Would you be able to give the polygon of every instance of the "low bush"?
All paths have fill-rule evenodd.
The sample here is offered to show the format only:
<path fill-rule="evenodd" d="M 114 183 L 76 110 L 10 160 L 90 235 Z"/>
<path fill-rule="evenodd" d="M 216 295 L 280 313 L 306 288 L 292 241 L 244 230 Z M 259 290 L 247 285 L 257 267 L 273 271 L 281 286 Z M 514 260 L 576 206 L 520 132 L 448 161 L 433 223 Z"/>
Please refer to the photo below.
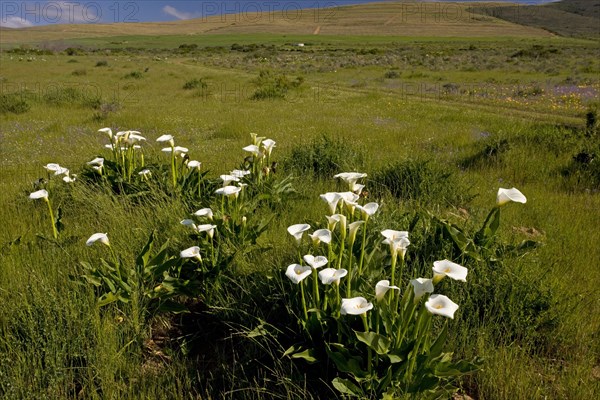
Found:
<path fill-rule="evenodd" d="M 305 175 L 307 174 L 317 178 L 329 178 L 335 174 L 347 170 L 355 170 L 362 166 L 363 162 L 363 155 L 361 151 L 352 146 L 346 141 L 332 138 L 326 135 L 322 135 L 308 144 L 300 144 L 295 146 L 288 157 L 282 162 L 284 169 L 298 174 Z"/>

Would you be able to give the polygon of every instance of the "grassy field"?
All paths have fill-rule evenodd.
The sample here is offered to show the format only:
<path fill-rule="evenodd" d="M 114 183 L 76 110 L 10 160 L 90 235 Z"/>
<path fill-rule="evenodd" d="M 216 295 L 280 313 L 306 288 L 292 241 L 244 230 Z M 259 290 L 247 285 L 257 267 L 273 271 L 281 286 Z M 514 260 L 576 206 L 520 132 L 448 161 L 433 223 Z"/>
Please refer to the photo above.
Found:
<path fill-rule="evenodd" d="M 303 25 L 292 31 L 279 27 L 245 33 L 246 26 L 223 28 L 209 35 L 189 35 L 177 29 L 158 35 L 124 30 L 116 37 L 97 26 L 97 34 L 58 32 L 58 27 L 46 27 L 69 41 L 15 46 L 40 41 L 36 28 L 22 36 L 2 33 L 0 113 L 0 205 L 3 227 L 0 233 L 0 397 L 10 399 L 179 399 L 346 398 L 331 387 L 332 363 L 310 364 L 283 356 L 285 349 L 301 340 L 292 307 L 296 294 L 283 272 L 298 256 L 287 226 L 303 222 L 322 228 L 327 207 L 318 194 L 345 188 L 332 175 L 350 169 L 368 173 L 363 201 L 377 201 L 382 207 L 373 218 L 373 243 L 381 243 L 381 229 L 411 229 L 405 279 L 431 275 L 431 262 L 448 256 L 469 268 L 468 284 L 461 287 L 445 282 L 443 288 L 460 307 L 451 324 L 446 347 L 460 359 L 484 358 L 481 370 L 455 381 L 460 393 L 478 399 L 592 399 L 600 395 L 600 300 L 597 294 L 599 249 L 600 199 L 598 104 L 600 61 L 597 41 L 547 36 L 543 31 L 485 20 L 491 26 L 461 36 L 459 27 L 443 38 L 435 31 L 360 36 L 375 28 L 390 5 L 371 6 L 374 23 L 352 36 L 342 36 L 344 21 L 355 23 L 352 6 L 339 11 L 337 23 L 314 35 Z M 96 180 L 87 162 L 98 156 L 109 158 L 108 139 L 97 129 L 137 130 L 148 139 L 143 152 L 155 175 L 169 178 L 169 158 L 154 139 L 169 133 L 201 164 L 208 183 L 240 165 L 252 131 L 275 140 L 276 183 L 291 175 L 295 194 L 268 187 L 247 214 L 249 225 L 273 218 L 257 242 L 233 243 L 234 255 L 222 275 L 191 296 L 182 294 L 174 299 L 187 307 L 188 314 L 157 313 L 139 281 L 129 302 L 98 306 L 98 290 L 81 276 L 88 273 L 81 261 L 97 264 L 98 257 L 111 258 L 111 253 L 102 246 L 84 246 L 91 233 L 107 231 L 115 254 L 131 271 L 152 230 L 156 232 L 156 248 L 168 241 L 167 252 L 174 256 L 196 242 L 179 222 L 198 208 L 217 205 L 219 199 L 187 197 L 160 183 L 127 194 Z M 527 203 L 506 205 L 491 251 L 476 258 L 453 248 L 439 221 L 449 221 L 473 237 L 494 204 L 497 188 L 515 186 L 527 196 Z M 44 202 L 27 199 L 39 178 L 49 178 L 42 166 L 55 161 L 80 176 L 71 186 L 53 177 L 47 185 L 54 208 L 62 210 L 60 236 L 54 241 Z M 518 244 L 530 240 L 536 247 L 518 253 Z"/>

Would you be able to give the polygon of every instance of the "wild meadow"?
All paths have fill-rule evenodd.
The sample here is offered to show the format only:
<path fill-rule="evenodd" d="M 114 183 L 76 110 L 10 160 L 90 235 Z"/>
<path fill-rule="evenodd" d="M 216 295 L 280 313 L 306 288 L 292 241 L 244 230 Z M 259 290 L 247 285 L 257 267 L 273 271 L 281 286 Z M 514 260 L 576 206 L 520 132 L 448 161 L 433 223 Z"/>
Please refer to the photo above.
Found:
<path fill-rule="evenodd" d="M 79 39 L 66 49 L 59 42 L 7 48 L 0 54 L 1 190 L 0 271 L 0 397 L 8 399 L 282 399 L 365 398 L 592 399 L 600 395 L 600 298 L 597 293 L 600 213 L 600 130 L 598 120 L 599 62 L 597 41 L 559 38 L 417 38 L 255 35 L 215 36 L 210 44 L 184 36 Z"/>

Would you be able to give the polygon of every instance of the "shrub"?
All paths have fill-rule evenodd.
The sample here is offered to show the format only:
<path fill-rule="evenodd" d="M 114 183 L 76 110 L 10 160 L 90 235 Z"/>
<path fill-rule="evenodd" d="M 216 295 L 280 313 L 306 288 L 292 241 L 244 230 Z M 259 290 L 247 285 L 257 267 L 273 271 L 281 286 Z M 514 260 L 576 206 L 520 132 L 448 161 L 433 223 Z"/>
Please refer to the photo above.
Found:
<path fill-rule="evenodd" d="M 401 75 L 398 71 L 392 70 L 388 71 L 387 71 L 384 76 L 387 79 L 396 79 L 401 77 Z"/>
<path fill-rule="evenodd" d="M 72 73 L 73 76 L 83 76 L 87 75 L 87 70 L 85 69 L 76 69 L 78 70 L 74 70 Z"/>
<path fill-rule="evenodd" d="M 125 79 L 139 79 L 143 78 L 143 73 L 139 71 L 132 71 L 124 76 Z"/>
<path fill-rule="evenodd" d="M 283 161 L 284 169 L 302 174 L 309 174 L 319 178 L 330 178 L 335 174 L 343 171 L 356 169 L 362 165 L 363 161 L 363 156 L 361 152 L 350 145 L 345 141 L 331 138 L 325 134 L 320 137 L 315 139 L 308 145 L 298 145 L 293 148 L 289 157 Z"/>
<path fill-rule="evenodd" d="M 97 61 L 97 62 L 95 66 L 98 67 L 104 67 L 108 66 L 108 61 L 106 60 L 101 60 Z"/>
<path fill-rule="evenodd" d="M 416 201 L 426 204 L 450 204 L 457 205 L 469 200 L 468 188 L 460 182 L 457 176 L 446 167 L 435 164 L 428 160 L 407 160 L 390 164 L 375 171 L 372 176 L 374 183 L 374 192 L 380 195 L 387 193 L 399 199 Z"/>
<path fill-rule="evenodd" d="M 304 80 L 302 77 L 296 77 L 296 79 L 291 81 L 283 74 L 276 74 L 270 71 L 264 70 L 259 73 L 259 76 L 252 82 L 258 87 L 251 97 L 253 100 L 276 99 L 284 99 L 289 90 L 300 87 Z"/>
<path fill-rule="evenodd" d="M 206 82 L 201 78 L 194 78 L 190 80 L 189 80 L 183 85 L 183 89 L 185 90 L 200 89 L 206 89 L 208 86 Z"/>
<path fill-rule="evenodd" d="M 27 112 L 30 108 L 29 102 L 28 104 L 23 97 L 17 94 L 4 94 L 0 96 L 0 115 L 10 113 L 17 114 L 21 114 Z"/>
<path fill-rule="evenodd" d="M 75 87 L 66 87 L 64 88 L 57 88 L 47 92 L 43 95 L 43 99 L 46 103 L 57 106 L 66 105 L 78 105 L 95 109 L 99 108 L 102 103 L 101 98 L 95 93 L 87 93 L 84 91 Z"/>
<path fill-rule="evenodd" d="M 465 158 L 460 163 L 461 168 L 478 168 L 497 165 L 501 163 L 503 156 L 511 147 L 508 139 L 503 137 L 486 133 L 482 133 L 482 140 L 478 141 L 476 145 L 476 149 L 475 153 Z"/>

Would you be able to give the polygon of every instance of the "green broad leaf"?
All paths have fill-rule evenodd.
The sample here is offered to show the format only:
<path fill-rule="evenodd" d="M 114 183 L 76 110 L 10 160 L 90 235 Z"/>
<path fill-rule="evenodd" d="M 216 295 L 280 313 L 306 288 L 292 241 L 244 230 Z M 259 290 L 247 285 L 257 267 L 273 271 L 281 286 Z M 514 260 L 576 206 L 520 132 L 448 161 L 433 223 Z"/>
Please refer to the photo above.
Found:
<path fill-rule="evenodd" d="M 457 377 L 462 375 L 469 374 L 473 373 L 480 369 L 478 363 L 474 363 L 464 360 L 453 363 L 449 362 L 441 362 L 436 365 L 434 370 L 434 374 L 439 377 Z"/>
<path fill-rule="evenodd" d="M 284 358 L 286 356 L 288 356 L 299 351 L 299 350 L 303 347 L 297 344 L 295 344 L 291 346 L 283 353 Z"/>
<path fill-rule="evenodd" d="M 189 313 L 189 311 L 186 306 L 180 303 L 170 300 L 166 300 L 162 302 L 158 308 L 158 311 L 162 312 L 166 312 L 176 314 Z"/>
<path fill-rule="evenodd" d="M 263 323 L 261 323 L 251 331 L 246 334 L 247 338 L 252 338 L 266 336 L 268 335 L 268 332 Z"/>
<path fill-rule="evenodd" d="M 309 364 L 313 364 L 319 361 L 316 357 L 315 358 L 316 353 L 314 349 L 306 349 L 306 350 L 296 353 L 292 354 L 290 358 L 299 359 L 303 359 L 309 363 Z"/>
<path fill-rule="evenodd" d="M 368 374 L 367 372 L 362 369 L 360 365 L 363 360 L 363 356 L 355 356 L 351 354 L 349 350 L 345 349 L 343 345 L 339 344 L 333 343 L 327 347 L 327 353 L 329 357 L 336 365 L 339 371 L 351 374 L 353 375 L 355 379 L 365 378 Z M 338 351 L 332 351 L 334 347 Z"/>
<path fill-rule="evenodd" d="M 148 260 L 150 256 L 150 253 L 152 249 L 154 240 L 154 231 L 152 231 L 147 242 L 139 254 L 136 259 L 136 265 L 146 267 L 148 264 Z"/>
<path fill-rule="evenodd" d="M 447 329 L 448 325 L 446 322 L 443 329 L 440 333 L 431 347 L 430 347 L 428 360 L 429 359 L 430 360 L 435 358 L 442 354 L 443 347 L 446 341 L 447 335 Z"/>
<path fill-rule="evenodd" d="M 98 299 L 97 303 L 99 307 L 102 307 L 118 300 L 118 298 L 114 293 L 110 292 L 104 294 Z"/>
<path fill-rule="evenodd" d="M 338 390 L 340 393 L 354 397 L 364 397 L 364 392 L 360 387 L 349 380 L 340 378 L 336 378 L 332 380 L 332 384 L 336 390 Z"/>
<path fill-rule="evenodd" d="M 372 349 L 379 355 L 384 355 L 388 353 L 391 344 L 391 340 L 385 336 L 378 334 L 374 332 L 362 332 L 354 331 L 356 336 L 358 340 L 364 343 Z"/>
<path fill-rule="evenodd" d="M 178 265 L 184 261 L 180 258 L 174 258 L 164 261 L 164 260 L 159 264 L 155 264 L 151 263 L 148 267 L 145 268 L 144 273 L 149 274 L 156 279 L 162 276 L 164 272 L 165 272 Z"/>
<path fill-rule="evenodd" d="M 397 354 L 389 353 L 388 352 L 387 356 L 391 364 L 395 364 L 404 361 L 405 357 L 402 356 Z"/>
<path fill-rule="evenodd" d="M 102 281 L 98 278 L 94 276 L 90 275 L 83 275 L 82 277 L 89 283 L 90 283 L 95 286 L 98 287 L 102 285 Z"/>

